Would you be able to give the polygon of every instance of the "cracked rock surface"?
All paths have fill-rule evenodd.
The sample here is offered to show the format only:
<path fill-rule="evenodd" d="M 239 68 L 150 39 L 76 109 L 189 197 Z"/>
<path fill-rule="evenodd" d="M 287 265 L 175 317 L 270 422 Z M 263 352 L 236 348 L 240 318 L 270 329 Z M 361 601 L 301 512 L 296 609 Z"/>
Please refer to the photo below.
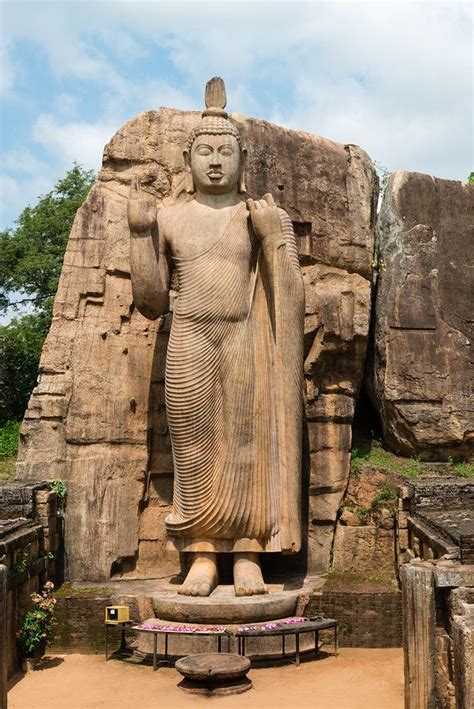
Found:
<path fill-rule="evenodd" d="M 474 230 L 472 220 L 474 209 L 474 187 L 458 181 L 442 180 L 421 173 L 397 172 L 389 180 L 377 225 L 381 262 L 375 309 L 375 340 L 370 384 L 374 401 L 381 414 L 385 439 L 392 449 L 406 455 L 416 455 L 433 460 L 469 456 L 473 453 L 474 407 L 472 384 L 473 293 L 472 284 Z"/>

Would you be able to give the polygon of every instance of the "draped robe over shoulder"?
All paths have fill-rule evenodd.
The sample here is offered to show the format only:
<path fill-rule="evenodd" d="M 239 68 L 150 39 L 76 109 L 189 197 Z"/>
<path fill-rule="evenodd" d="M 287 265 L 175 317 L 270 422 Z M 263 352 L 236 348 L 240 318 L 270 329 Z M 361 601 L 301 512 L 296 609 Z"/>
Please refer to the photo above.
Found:
<path fill-rule="evenodd" d="M 166 405 L 172 445 L 175 475 L 173 509 L 166 522 L 169 538 L 173 546 L 182 551 L 250 552 L 273 551 L 297 552 L 301 543 L 301 456 L 304 293 L 291 221 L 286 213 L 279 209 L 283 236 L 273 250 L 270 263 L 253 231 L 244 202 L 236 207 L 217 242 L 196 257 L 174 258 L 179 280 L 179 294 L 175 305 L 166 363 Z"/>

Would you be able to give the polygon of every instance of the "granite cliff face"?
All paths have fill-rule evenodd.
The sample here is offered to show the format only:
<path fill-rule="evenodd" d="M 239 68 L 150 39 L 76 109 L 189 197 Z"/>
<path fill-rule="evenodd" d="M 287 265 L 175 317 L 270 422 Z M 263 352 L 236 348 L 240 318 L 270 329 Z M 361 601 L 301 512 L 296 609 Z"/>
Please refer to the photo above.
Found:
<path fill-rule="evenodd" d="M 42 353 L 39 378 L 22 425 L 18 475 L 23 480 L 63 478 L 67 483 L 66 542 L 70 576 L 74 579 L 104 580 L 115 574 L 159 577 L 179 572 L 178 554 L 166 550 L 164 523 L 172 498 L 173 467 L 164 402 L 164 366 L 171 314 L 151 323 L 133 308 L 129 269 L 129 235 L 126 212 L 131 177 L 136 174 L 159 205 L 185 198 L 182 150 L 189 132 L 199 120 L 201 114 L 162 109 L 143 113 L 122 127 L 105 148 L 100 178 L 76 216 L 66 252 L 51 328 Z M 248 150 L 247 189 L 252 198 L 271 192 L 293 221 L 303 268 L 306 293 L 305 346 L 306 414 L 306 441 L 304 513 L 308 528 L 308 545 L 297 561 L 300 570 L 312 574 L 327 570 L 336 517 L 347 485 L 350 465 L 351 426 L 354 406 L 363 373 L 369 325 L 377 180 L 368 156 L 357 146 L 344 146 L 322 138 L 236 115 Z"/>
<path fill-rule="evenodd" d="M 386 443 L 395 451 L 407 455 L 417 454 L 426 459 L 444 459 L 470 456 L 473 452 L 474 408 L 472 396 L 472 353 L 473 321 L 472 262 L 474 187 L 460 182 L 437 179 L 420 173 L 397 172 L 390 177 L 377 225 L 382 267 L 378 282 L 375 316 L 375 338 L 370 385 L 374 402 L 381 415 Z"/>

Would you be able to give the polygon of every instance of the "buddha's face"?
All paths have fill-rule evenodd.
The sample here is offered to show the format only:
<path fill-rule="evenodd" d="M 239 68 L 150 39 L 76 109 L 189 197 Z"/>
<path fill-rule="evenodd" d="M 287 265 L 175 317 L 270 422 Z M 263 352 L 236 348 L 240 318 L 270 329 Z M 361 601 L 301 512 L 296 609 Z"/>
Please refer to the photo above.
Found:
<path fill-rule="evenodd" d="M 196 190 L 208 194 L 224 194 L 237 191 L 242 166 L 240 146 L 236 138 L 231 135 L 199 135 L 193 142 L 189 159 L 191 172 Z"/>

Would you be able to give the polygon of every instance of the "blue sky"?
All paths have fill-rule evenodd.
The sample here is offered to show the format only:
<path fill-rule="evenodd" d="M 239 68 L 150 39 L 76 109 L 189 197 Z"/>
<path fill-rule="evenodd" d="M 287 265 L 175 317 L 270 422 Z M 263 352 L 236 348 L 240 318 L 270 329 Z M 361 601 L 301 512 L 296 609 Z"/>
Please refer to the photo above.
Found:
<path fill-rule="evenodd" d="M 166 106 L 184 109 L 201 109 L 204 83 L 215 74 L 226 80 L 229 110 L 260 117 L 288 127 L 308 131 L 345 143 L 357 143 L 389 170 L 404 169 L 425 172 L 444 178 L 465 180 L 472 168 L 472 11 L 470 3 L 457 1 L 293 2 L 163 2 L 74 0 L 57 2 L 6 0 L 0 1 L 1 71 L 1 121 L 0 228 L 10 227 L 23 208 L 52 187 L 75 161 L 98 170 L 104 145 L 123 123 L 144 110 Z"/>

